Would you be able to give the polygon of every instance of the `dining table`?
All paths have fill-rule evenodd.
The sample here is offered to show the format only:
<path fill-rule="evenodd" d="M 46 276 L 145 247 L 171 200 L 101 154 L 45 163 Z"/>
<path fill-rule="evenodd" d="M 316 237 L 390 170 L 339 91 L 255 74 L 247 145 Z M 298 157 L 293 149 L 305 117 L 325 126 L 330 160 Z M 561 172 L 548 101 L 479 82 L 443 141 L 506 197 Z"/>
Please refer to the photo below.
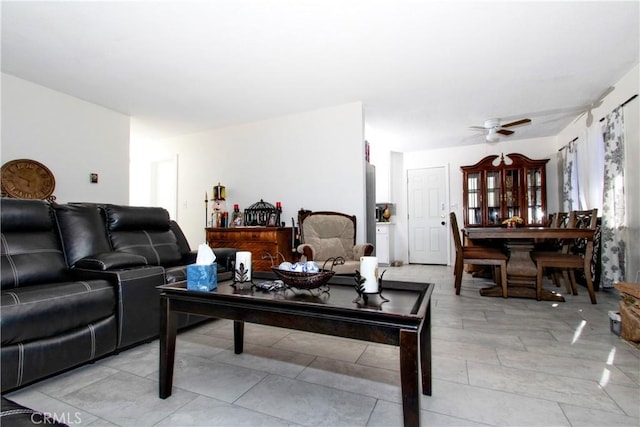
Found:
<path fill-rule="evenodd" d="M 509 257 L 507 263 L 507 280 L 508 284 L 507 291 L 508 297 L 536 298 L 536 283 L 537 267 L 530 254 L 535 250 L 537 244 L 547 241 L 555 242 L 564 240 L 581 239 L 592 241 L 594 237 L 594 230 L 585 228 L 558 228 L 529 226 L 513 227 L 469 227 L 464 230 L 465 235 L 472 242 L 482 240 L 503 245 L 508 252 Z M 483 296 L 502 296 L 502 288 L 498 285 L 481 289 L 479 293 Z M 564 298 L 561 294 L 543 289 L 542 300 L 565 302 Z"/>

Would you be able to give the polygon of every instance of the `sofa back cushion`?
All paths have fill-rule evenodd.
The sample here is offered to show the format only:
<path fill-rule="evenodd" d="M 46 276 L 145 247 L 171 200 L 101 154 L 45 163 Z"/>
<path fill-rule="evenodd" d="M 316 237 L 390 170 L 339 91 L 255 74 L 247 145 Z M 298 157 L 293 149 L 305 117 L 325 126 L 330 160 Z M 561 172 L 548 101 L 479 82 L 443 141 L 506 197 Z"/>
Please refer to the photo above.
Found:
<path fill-rule="evenodd" d="M 0 284 L 2 290 L 37 284 L 57 282 L 67 280 L 67 267 L 55 225 L 51 207 L 48 202 L 37 200 L 3 198 L 0 205 L 1 225 L 0 273 Z"/>
<path fill-rule="evenodd" d="M 65 205 L 53 204 L 57 224 L 62 241 L 63 249 L 69 266 L 74 267 L 77 261 L 87 257 L 110 252 L 111 248 L 106 232 L 106 228 L 97 204 L 63 204 Z"/>
<path fill-rule="evenodd" d="M 176 238 L 179 250 L 182 256 L 184 257 L 191 252 L 191 249 L 187 239 L 177 222 L 171 219 L 170 223 L 170 227 L 174 234 Z"/>
<path fill-rule="evenodd" d="M 171 229 L 168 211 L 162 208 L 154 207 L 137 207 L 114 205 L 104 205 L 108 236 L 113 250 L 140 255 L 144 257 L 149 265 L 173 266 L 180 263 L 182 258 L 176 237 Z"/>

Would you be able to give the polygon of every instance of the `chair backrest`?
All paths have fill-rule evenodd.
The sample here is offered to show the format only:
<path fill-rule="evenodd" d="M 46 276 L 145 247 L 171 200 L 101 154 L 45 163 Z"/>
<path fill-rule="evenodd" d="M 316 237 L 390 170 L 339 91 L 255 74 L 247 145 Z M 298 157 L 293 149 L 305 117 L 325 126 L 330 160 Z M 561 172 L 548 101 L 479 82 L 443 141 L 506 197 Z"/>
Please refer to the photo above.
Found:
<path fill-rule="evenodd" d="M 456 216 L 454 212 L 450 212 L 449 217 L 450 215 L 450 220 L 453 236 L 455 247 L 456 252 L 461 252 L 462 250 L 462 243 L 459 229 Z"/>
<path fill-rule="evenodd" d="M 336 257 L 340 256 L 347 260 L 353 259 L 353 248 L 356 242 L 356 217 L 353 215 L 349 215 L 337 212 L 324 211 L 310 212 L 307 211 L 299 215 L 299 222 L 301 237 L 301 242 L 313 246 L 315 251 L 315 258 L 319 260 L 325 260 L 332 257 Z"/>
<path fill-rule="evenodd" d="M 552 213 L 548 214 L 548 219 L 547 223 L 549 227 L 554 227 L 555 217 L 556 219 L 556 215 L 555 213 Z"/>
<path fill-rule="evenodd" d="M 570 213 L 569 223 L 568 227 L 575 228 L 580 228 L 595 229 L 597 222 L 597 208 L 590 210 L 575 210 Z"/>
<path fill-rule="evenodd" d="M 553 220 L 551 223 L 551 227 L 554 228 L 564 228 L 568 227 L 570 214 L 567 212 L 558 212 L 554 214 L 553 215 Z"/>
<path fill-rule="evenodd" d="M 575 210 L 571 212 L 568 227 L 596 230 L 597 222 L 597 209 L 595 208 L 591 210 Z M 570 246 L 568 250 L 571 253 L 584 255 L 589 245 L 592 246 L 593 242 L 585 239 L 574 239 L 570 242 Z"/>

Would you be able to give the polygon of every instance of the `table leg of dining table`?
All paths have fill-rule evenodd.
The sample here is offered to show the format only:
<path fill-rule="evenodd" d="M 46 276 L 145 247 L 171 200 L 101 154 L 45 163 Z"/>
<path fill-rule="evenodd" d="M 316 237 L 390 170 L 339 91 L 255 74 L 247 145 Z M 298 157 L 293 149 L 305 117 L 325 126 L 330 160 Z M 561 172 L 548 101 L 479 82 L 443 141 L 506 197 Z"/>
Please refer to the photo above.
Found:
<path fill-rule="evenodd" d="M 533 242 L 520 240 L 515 240 L 506 242 L 506 246 L 509 252 L 509 258 L 507 262 L 508 290 L 508 297 L 514 297 L 529 298 L 536 299 L 536 284 L 537 268 L 534 262 L 531 258 L 531 253 L 534 248 Z M 494 285 L 494 287 L 483 289 L 480 295 L 487 296 L 491 296 L 502 297 L 502 291 L 500 287 Z M 543 290 L 542 300 L 563 302 L 565 301 L 562 296 L 549 291 Z"/>
<path fill-rule="evenodd" d="M 506 244 L 509 251 L 509 259 L 507 263 L 507 275 L 511 277 L 523 278 L 519 280 L 525 283 L 530 282 L 535 286 L 535 278 L 537 273 L 537 269 L 535 264 L 531 258 L 530 254 L 534 247 L 533 243 L 517 241 L 511 241 Z"/>

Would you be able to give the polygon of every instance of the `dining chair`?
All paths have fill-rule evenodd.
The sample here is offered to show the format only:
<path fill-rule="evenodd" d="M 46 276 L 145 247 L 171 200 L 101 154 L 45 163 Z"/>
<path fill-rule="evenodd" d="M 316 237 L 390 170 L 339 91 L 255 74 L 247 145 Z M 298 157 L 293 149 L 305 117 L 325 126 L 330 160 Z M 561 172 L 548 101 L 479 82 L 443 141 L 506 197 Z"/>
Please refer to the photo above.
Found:
<path fill-rule="evenodd" d="M 592 209 L 590 210 L 575 210 L 571 212 L 569 219 L 568 227 L 579 228 L 595 229 L 597 222 L 597 209 Z"/>
<path fill-rule="evenodd" d="M 561 279 L 565 282 L 565 287 L 568 293 L 572 292 L 570 280 L 567 270 L 563 269 L 549 268 L 547 273 L 553 281 L 556 286 L 559 287 Z M 569 225 L 570 213 L 568 212 L 557 212 L 551 215 L 550 228 L 565 228 Z M 551 251 L 567 253 L 568 249 L 568 242 L 558 239 L 547 241 L 545 247 L 539 249 L 546 251 Z"/>
<path fill-rule="evenodd" d="M 531 256 L 536 264 L 537 271 L 536 282 L 536 295 L 538 300 L 541 300 L 543 285 L 544 272 L 545 268 L 552 268 L 561 269 L 563 274 L 568 273 L 569 279 L 567 282 L 567 292 L 572 292 L 574 296 L 578 294 L 575 273 L 576 270 L 583 270 L 586 279 L 589 296 L 592 304 L 597 304 L 596 300 L 591 269 L 591 261 L 593 253 L 593 239 L 571 239 L 563 243 L 561 251 L 534 251 Z M 597 208 L 592 210 L 572 211 L 569 215 L 569 219 L 567 224 L 567 228 L 582 228 L 595 230 L 597 221 Z"/>
<path fill-rule="evenodd" d="M 487 265 L 493 266 L 493 276 L 497 284 L 501 286 L 502 290 L 502 297 L 508 298 L 507 285 L 507 276 L 506 265 L 508 258 L 501 250 L 480 245 L 476 246 L 463 245 L 455 213 L 451 211 L 450 218 L 456 254 L 454 269 L 456 295 L 460 295 L 461 284 L 464 264 Z"/>

